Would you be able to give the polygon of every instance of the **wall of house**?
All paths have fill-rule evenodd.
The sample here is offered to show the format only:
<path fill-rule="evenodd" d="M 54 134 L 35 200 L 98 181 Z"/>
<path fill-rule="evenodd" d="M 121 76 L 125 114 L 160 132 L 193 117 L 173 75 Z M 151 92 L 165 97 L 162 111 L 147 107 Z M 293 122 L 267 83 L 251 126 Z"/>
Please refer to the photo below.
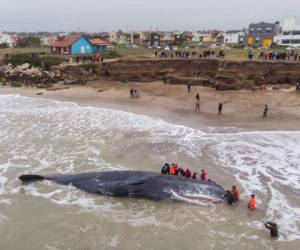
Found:
<path fill-rule="evenodd" d="M 248 45 L 250 40 L 253 43 L 249 45 L 256 45 L 256 46 L 265 45 L 268 43 L 272 42 L 274 36 L 276 36 L 279 32 L 279 23 L 266 23 L 263 22 L 255 24 L 251 24 L 250 23 L 249 28 Z"/>
<path fill-rule="evenodd" d="M 233 44 L 235 44 L 239 43 L 239 33 L 225 33 L 224 36 L 224 43 Z"/>
<path fill-rule="evenodd" d="M 90 42 L 85 38 L 83 37 L 81 37 L 72 44 L 71 49 L 71 53 L 72 55 L 81 54 L 89 54 L 94 53 L 94 49 Z"/>

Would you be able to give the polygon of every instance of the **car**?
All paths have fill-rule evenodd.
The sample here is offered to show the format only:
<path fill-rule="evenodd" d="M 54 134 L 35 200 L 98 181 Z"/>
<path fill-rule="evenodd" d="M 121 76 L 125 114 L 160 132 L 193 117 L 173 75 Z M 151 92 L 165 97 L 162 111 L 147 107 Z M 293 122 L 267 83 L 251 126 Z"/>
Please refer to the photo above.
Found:
<path fill-rule="evenodd" d="M 170 47 L 169 46 L 165 46 L 164 49 L 166 51 L 170 51 Z"/>
<path fill-rule="evenodd" d="M 178 50 L 178 47 L 177 46 L 173 46 L 172 49 L 173 50 Z"/>

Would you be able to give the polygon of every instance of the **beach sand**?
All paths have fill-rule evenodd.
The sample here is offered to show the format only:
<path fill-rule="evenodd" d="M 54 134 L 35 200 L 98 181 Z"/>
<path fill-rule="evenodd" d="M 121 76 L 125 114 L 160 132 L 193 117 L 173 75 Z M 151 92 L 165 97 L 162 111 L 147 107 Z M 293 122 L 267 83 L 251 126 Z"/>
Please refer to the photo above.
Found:
<path fill-rule="evenodd" d="M 187 87 L 183 85 L 165 85 L 161 82 L 141 83 L 126 83 L 102 80 L 89 82 L 86 86 L 71 86 L 68 88 L 61 83 L 57 84 L 50 90 L 24 87 L 20 88 L 0 87 L 0 94 L 19 94 L 25 96 L 51 99 L 62 101 L 75 102 L 83 106 L 91 106 L 121 110 L 138 114 L 157 117 L 169 122 L 194 128 L 232 128 L 234 127 L 249 131 L 264 130 L 290 130 L 292 131 L 299 130 L 300 124 L 300 93 L 296 93 L 293 88 L 287 89 L 274 90 L 270 87 L 267 91 L 253 91 L 249 90 L 231 91 L 217 91 L 211 88 L 196 86 L 191 86 L 191 93 L 187 93 Z M 138 99 L 133 99 L 129 97 L 129 89 L 132 87 L 137 88 L 142 96 Z M 200 93 L 200 112 L 194 111 L 195 101 L 195 94 Z M 264 104 L 268 104 L 269 108 L 268 118 L 263 118 L 262 115 Z M 223 103 L 223 114 L 219 116 L 217 110 L 219 101 Z"/>

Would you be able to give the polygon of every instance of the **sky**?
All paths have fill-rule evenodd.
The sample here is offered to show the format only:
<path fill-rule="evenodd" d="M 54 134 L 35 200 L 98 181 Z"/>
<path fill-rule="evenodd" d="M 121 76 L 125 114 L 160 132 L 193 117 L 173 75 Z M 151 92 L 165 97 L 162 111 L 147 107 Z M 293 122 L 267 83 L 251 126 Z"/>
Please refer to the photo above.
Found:
<path fill-rule="evenodd" d="M 84 31 L 89 32 L 116 31 L 120 29 L 124 31 L 161 30 L 195 30 L 218 29 L 222 30 L 246 28 L 252 22 L 264 21 L 269 22 L 282 21 L 286 18 L 296 17 L 300 25 L 300 0 L 190 0 L 0 0 L 0 31 L 32 32 L 37 31 Z"/>

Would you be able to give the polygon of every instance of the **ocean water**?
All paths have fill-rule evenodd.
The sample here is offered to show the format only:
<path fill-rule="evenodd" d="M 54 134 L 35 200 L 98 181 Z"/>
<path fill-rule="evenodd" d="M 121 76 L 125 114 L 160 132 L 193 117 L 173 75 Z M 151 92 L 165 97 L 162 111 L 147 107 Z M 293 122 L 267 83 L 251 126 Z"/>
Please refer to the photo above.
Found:
<path fill-rule="evenodd" d="M 219 132 L 227 129 L 204 128 L 199 130 L 168 123 L 162 120 L 115 110 L 87 107 L 81 107 L 76 104 L 43 99 L 23 97 L 18 95 L 0 95 L 0 249 L 12 250 L 21 249 L 209 249 L 300 249 L 300 132 L 247 132 L 231 129 L 229 133 Z M 181 166 L 199 172 L 203 167 L 211 178 L 229 190 L 233 184 L 240 187 L 242 200 L 237 206 L 231 207 L 224 204 L 155 202 L 146 200 L 125 199 L 92 195 L 76 189 L 71 186 L 61 186 L 47 181 L 22 185 L 17 177 L 22 174 L 30 173 L 39 174 L 74 173 L 111 170 L 136 170 L 159 171 L 163 162 L 176 162 Z M 262 224 L 269 219 L 278 222 L 280 236 L 278 240 L 272 240 Z M 256 193 L 258 209 L 254 212 L 248 211 L 246 207 L 248 198 L 251 193 Z"/>

